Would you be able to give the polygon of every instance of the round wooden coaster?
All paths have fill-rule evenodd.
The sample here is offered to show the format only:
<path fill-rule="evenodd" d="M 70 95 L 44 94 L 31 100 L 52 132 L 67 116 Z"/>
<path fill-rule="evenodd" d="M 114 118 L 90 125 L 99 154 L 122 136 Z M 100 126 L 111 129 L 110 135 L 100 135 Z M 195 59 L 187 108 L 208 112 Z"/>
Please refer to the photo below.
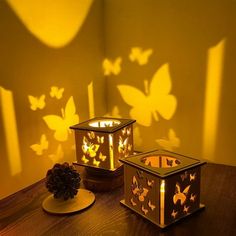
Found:
<path fill-rule="evenodd" d="M 95 196 L 91 191 L 84 189 L 79 189 L 77 195 L 72 199 L 70 199 L 65 201 L 62 199 L 55 199 L 52 194 L 49 196 L 43 201 L 42 206 L 45 211 L 52 214 L 68 214 L 77 212 L 82 210 L 90 206 L 95 200 Z"/>

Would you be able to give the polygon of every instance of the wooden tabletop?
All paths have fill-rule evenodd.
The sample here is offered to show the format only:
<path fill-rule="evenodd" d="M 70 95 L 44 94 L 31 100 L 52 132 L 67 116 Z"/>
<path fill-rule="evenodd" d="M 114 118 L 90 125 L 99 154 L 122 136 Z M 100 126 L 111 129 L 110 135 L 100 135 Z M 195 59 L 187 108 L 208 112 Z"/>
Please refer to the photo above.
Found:
<path fill-rule="evenodd" d="M 202 179 L 201 202 L 206 205 L 206 209 L 194 214 L 171 226 L 163 230 L 161 230 L 156 226 L 118 203 L 123 197 L 123 187 L 116 189 L 115 191 L 103 193 L 95 193 L 96 197 L 96 201 L 90 208 L 79 213 L 67 216 L 61 216 L 49 215 L 42 210 L 41 205 L 45 197 L 49 195 L 44 185 L 44 180 L 41 181 L 11 196 L 0 201 L 0 235 L 22 236 L 27 235 L 91 235 L 114 236 L 119 235 L 123 236 L 142 235 L 159 235 L 163 236 L 168 235 L 176 236 L 181 235 L 205 235 L 209 236 L 214 235 L 231 236 L 236 235 L 236 167 L 214 164 L 207 164 L 202 169 Z"/>

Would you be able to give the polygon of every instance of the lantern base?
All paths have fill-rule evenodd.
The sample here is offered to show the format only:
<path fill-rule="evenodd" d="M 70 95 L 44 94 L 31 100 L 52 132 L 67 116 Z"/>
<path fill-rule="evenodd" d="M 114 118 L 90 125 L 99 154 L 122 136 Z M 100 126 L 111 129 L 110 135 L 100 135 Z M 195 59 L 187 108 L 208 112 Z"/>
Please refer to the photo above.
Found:
<path fill-rule="evenodd" d="M 92 192 L 85 189 L 79 189 L 77 194 L 74 198 L 66 200 L 60 199 L 55 199 L 52 194 L 45 198 L 42 204 L 42 208 L 48 213 L 53 214 L 57 214 L 61 215 L 74 213 L 83 210 L 93 204 L 95 200 L 95 196 Z"/>
<path fill-rule="evenodd" d="M 121 166 L 115 170 L 109 170 L 101 169 L 94 167 L 84 167 L 83 179 L 83 183 L 85 188 L 96 192 L 101 192 L 110 191 L 122 186 L 124 183 L 124 178 L 123 173 L 124 173 L 123 169 L 123 165 Z M 79 165 L 78 163 L 72 163 L 76 166 L 75 167 Z"/>
<path fill-rule="evenodd" d="M 187 218 L 186 217 L 193 214 L 194 213 L 204 209 L 205 207 L 205 205 L 200 203 L 200 204 L 199 208 L 192 212 L 187 214 L 184 216 L 178 219 L 167 225 L 162 225 L 150 219 L 144 215 L 140 215 L 140 213 L 134 209 L 130 207 L 130 206 L 125 203 L 125 199 L 124 199 L 120 201 L 121 204 L 128 208 L 137 213 L 141 216 L 142 216 L 153 223 L 154 224 L 163 229 L 183 219 L 183 218 Z"/>

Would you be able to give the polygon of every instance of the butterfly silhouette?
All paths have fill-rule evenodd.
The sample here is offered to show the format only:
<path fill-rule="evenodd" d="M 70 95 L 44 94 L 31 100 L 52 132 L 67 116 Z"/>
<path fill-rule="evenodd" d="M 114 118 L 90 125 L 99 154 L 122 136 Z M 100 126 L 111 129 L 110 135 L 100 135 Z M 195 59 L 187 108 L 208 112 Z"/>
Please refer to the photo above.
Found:
<path fill-rule="evenodd" d="M 64 157 L 64 153 L 62 147 L 62 146 L 60 143 L 57 148 L 56 153 L 48 155 L 50 156 L 47 156 L 55 162 L 59 161 L 60 160 Z"/>
<path fill-rule="evenodd" d="M 30 103 L 30 108 L 34 111 L 36 111 L 38 109 L 42 109 L 44 108 L 46 104 L 45 103 L 45 96 L 44 94 L 42 95 L 38 98 L 39 97 L 33 97 L 35 96 L 28 95 L 28 99 Z"/>
<path fill-rule="evenodd" d="M 100 144 L 104 143 L 104 136 L 99 137 L 101 136 L 97 136 L 97 139 L 98 143 L 102 143 Z"/>
<path fill-rule="evenodd" d="M 150 200 L 149 199 L 148 204 L 149 208 L 153 211 L 156 207 L 156 206 L 152 204 Z"/>
<path fill-rule="evenodd" d="M 95 133 L 92 131 L 88 132 L 87 134 L 90 139 L 94 139 L 95 137 Z"/>
<path fill-rule="evenodd" d="M 84 161 L 85 165 L 88 161 L 89 163 L 89 159 L 86 158 L 84 154 L 81 159 L 83 163 Z"/>
<path fill-rule="evenodd" d="M 187 214 L 189 210 L 189 206 L 184 205 L 183 213 L 184 212 Z"/>
<path fill-rule="evenodd" d="M 60 90 L 58 87 L 54 86 L 51 87 L 50 96 L 53 98 L 54 97 L 59 100 L 60 98 L 61 100 L 64 90 L 64 88 L 60 88 Z"/>
<path fill-rule="evenodd" d="M 144 214 L 146 215 L 148 213 L 148 209 L 145 209 L 143 205 L 142 205 L 141 209 Z"/>
<path fill-rule="evenodd" d="M 45 134 L 42 134 L 40 139 L 40 143 L 31 145 L 30 147 L 34 152 L 35 150 L 36 155 L 40 155 L 39 156 L 43 154 L 43 151 L 48 149 L 49 142 L 48 144 L 48 142 Z"/>
<path fill-rule="evenodd" d="M 104 75 L 107 76 L 112 75 L 110 74 L 118 75 L 120 73 L 121 69 L 121 65 L 122 59 L 121 57 L 117 57 L 114 62 L 113 62 L 108 59 L 104 59 L 103 64 Z"/>
<path fill-rule="evenodd" d="M 150 84 L 150 90 L 147 85 L 146 90 L 147 94 L 145 94 L 140 90 L 136 88 L 129 85 L 118 85 L 117 87 L 124 101 L 131 107 L 130 114 L 131 118 L 136 119 L 137 123 L 147 127 L 151 126 L 152 120 L 152 116 L 156 122 L 159 120 L 158 114 L 167 120 L 170 120 L 175 112 L 177 103 L 175 96 L 169 94 L 171 90 L 171 81 L 169 73 L 169 68 L 168 64 L 165 64 L 155 73 Z"/>
<path fill-rule="evenodd" d="M 94 144 L 88 141 L 88 140 L 84 135 L 83 139 L 82 152 L 83 150 L 84 154 L 88 155 L 90 157 L 95 157 L 98 150 L 100 146 L 101 145 L 95 144 Z"/>
<path fill-rule="evenodd" d="M 168 139 L 163 138 L 161 139 L 157 139 L 156 141 L 158 144 L 159 145 L 163 148 L 167 150 L 173 151 L 174 148 L 178 148 L 180 145 L 180 140 L 176 135 L 175 131 L 173 129 L 169 129 L 168 135 Z"/>
<path fill-rule="evenodd" d="M 190 185 L 187 186 L 183 191 L 182 193 L 180 187 L 179 183 L 176 183 L 176 188 L 174 196 L 173 195 L 173 200 L 174 204 L 177 204 L 178 201 L 180 201 L 180 204 L 183 205 L 185 203 L 186 199 L 186 197 L 189 191 Z"/>
<path fill-rule="evenodd" d="M 143 50 L 142 48 L 138 47 L 133 47 L 132 49 L 131 47 L 131 52 L 129 56 L 130 61 L 135 62 L 136 60 L 139 65 L 143 65 L 147 64 L 150 56 L 153 52 L 153 50 L 151 49 Z"/>
<path fill-rule="evenodd" d="M 100 161 L 96 161 L 95 157 L 93 160 L 93 165 L 97 166 L 97 168 L 100 164 Z"/>
<path fill-rule="evenodd" d="M 100 151 L 99 156 L 99 158 L 101 161 L 105 161 L 106 160 L 106 156 L 104 156 Z"/>
<path fill-rule="evenodd" d="M 178 213 L 177 211 L 173 210 L 171 214 L 171 216 L 175 219 Z"/>
<path fill-rule="evenodd" d="M 147 184 L 149 187 L 153 187 L 154 183 L 154 180 L 148 180 L 147 178 Z"/>
<path fill-rule="evenodd" d="M 137 204 L 133 199 L 132 197 L 130 200 L 130 201 L 133 206 L 136 206 Z"/>
<path fill-rule="evenodd" d="M 119 138 L 118 152 L 124 154 L 126 153 L 128 146 L 128 137 L 123 140 L 123 139 L 120 135 Z"/>
<path fill-rule="evenodd" d="M 138 182 L 135 176 L 133 176 L 131 188 L 133 194 L 138 197 L 139 201 L 143 202 L 149 191 L 148 189 L 144 188 L 138 184 Z"/>
<path fill-rule="evenodd" d="M 182 173 L 180 176 L 183 182 L 186 178 L 187 180 L 188 175 L 187 171 L 185 171 L 183 175 Z"/>
<path fill-rule="evenodd" d="M 192 174 L 190 172 L 190 181 L 194 181 L 196 177 L 196 173 Z"/>
<path fill-rule="evenodd" d="M 143 160 L 141 160 L 145 165 L 153 167 L 158 167 L 156 168 L 160 167 L 159 158 L 156 156 L 148 156 L 141 159 Z"/>
<path fill-rule="evenodd" d="M 62 107 L 62 110 L 61 108 L 62 116 L 52 115 L 48 115 L 43 117 L 43 119 L 46 123 L 49 128 L 54 131 L 54 138 L 59 141 L 66 141 L 68 138 L 68 134 L 72 132 L 71 131 L 69 128 L 71 126 L 79 122 L 79 117 L 76 113 L 76 110 L 74 102 L 72 95 L 67 102 L 65 107 L 65 111 Z"/>
<path fill-rule="evenodd" d="M 192 194 L 191 193 L 190 200 L 190 201 L 194 202 L 196 198 L 196 195 Z"/>

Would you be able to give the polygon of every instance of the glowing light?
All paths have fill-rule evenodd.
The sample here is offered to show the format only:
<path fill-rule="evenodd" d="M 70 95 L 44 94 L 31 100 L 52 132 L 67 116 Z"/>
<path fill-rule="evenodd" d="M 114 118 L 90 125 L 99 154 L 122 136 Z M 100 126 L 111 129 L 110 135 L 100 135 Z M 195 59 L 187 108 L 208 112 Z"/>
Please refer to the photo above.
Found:
<path fill-rule="evenodd" d="M 100 120 L 94 121 L 89 123 L 89 126 L 94 127 L 113 127 L 119 125 L 121 122 L 117 120 L 107 120 L 103 119 L 105 120 Z"/>
<path fill-rule="evenodd" d="M 57 48 L 62 47 L 70 43 L 79 31 L 88 14 L 90 7 L 92 4 L 93 0 L 59 0 L 55 1 L 45 0 L 36 1 L 26 0 L 7 0 L 8 3 L 25 26 L 31 33 L 48 46 Z"/>
<path fill-rule="evenodd" d="M 221 86 L 222 78 L 223 65 L 224 55 L 225 44 L 226 40 L 224 39 L 218 43 L 215 47 L 209 49 L 208 56 L 207 76 L 206 85 L 205 101 L 204 114 L 204 120 L 203 143 L 203 153 L 204 157 L 214 161 L 214 154 L 216 142 L 217 129 L 218 121 L 218 117 L 220 101 Z"/>
<path fill-rule="evenodd" d="M 54 136 L 55 139 L 59 141 L 66 141 L 68 138 L 68 133 L 70 133 L 72 131 L 68 128 L 71 126 L 79 122 L 79 117 L 76 113 L 76 110 L 73 98 L 73 96 L 71 96 L 68 100 L 66 104 L 65 109 L 62 108 L 62 117 L 55 115 L 48 115 L 43 117 L 43 119 L 51 130 L 55 131 Z"/>
<path fill-rule="evenodd" d="M 2 114 L 3 121 L 3 125 L 6 139 L 6 143 L 8 158 L 10 166 L 10 171 L 12 176 L 13 176 L 22 172 L 21 160 L 20 151 L 18 137 L 17 126 L 15 112 L 13 97 L 13 96 L 12 92 L 4 89 L 5 88 L 0 87 L 0 102 Z"/>
<path fill-rule="evenodd" d="M 44 94 L 42 95 L 38 98 L 39 97 L 35 97 L 31 95 L 28 95 L 28 98 L 30 105 L 31 110 L 36 111 L 37 109 L 41 109 L 42 110 L 45 106 L 46 105 L 45 102 L 45 97 L 46 97 Z"/>
<path fill-rule="evenodd" d="M 89 115 L 90 119 L 94 118 L 95 117 L 95 113 L 94 108 L 95 107 L 94 104 L 94 93 L 93 86 L 93 82 L 91 82 L 88 86 L 88 94 L 89 110 Z"/>
<path fill-rule="evenodd" d="M 141 158 L 141 163 L 142 161 L 145 165 L 150 166 L 156 168 L 166 168 L 175 167 L 179 165 L 180 163 L 181 162 L 177 159 L 173 157 L 162 155 L 160 156 L 146 156 Z"/>
<path fill-rule="evenodd" d="M 57 86 L 53 86 L 51 87 L 50 96 L 53 98 L 59 99 L 58 100 L 62 98 L 64 90 L 64 88 L 60 88 L 60 90 Z"/>
<path fill-rule="evenodd" d="M 105 77 L 106 76 L 108 76 L 112 74 L 117 75 L 121 72 L 121 65 L 122 59 L 121 57 L 117 57 L 113 62 L 110 60 L 106 58 L 106 60 L 105 58 L 102 65 L 103 67 Z"/>
<path fill-rule="evenodd" d="M 140 47 L 133 47 L 132 49 L 131 47 L 131 52 L 129 56 L 130 61 L 135 62 L 136 60 L 139 65 L 143 65 L 147 64 L 150 56 L 153 52 L 153 50 L 151 49 L 144 50 Z"/>
<path fill-rule="evenodd" d="M 160 224 L 163 225 L 164 225 L 164 219 L 165 211 L 164 213 L 165 203 L 165 180 L 161 180 L 160 191 Z"/>
<path fill-rule="evenodd" d="M 110 169 L 113 170 L 114 168 L 114 160 L 113 145 L 113 135 L 111 134 L 109 134 L 109 147 L 110 161 Z"/>
<path fill-rule="evenodd" d="M 44 150 L 47 150 L 48 148 L 48 141 L 45 134 L 42 134 L 40 140 L 40 142 L 36 144 L 31 145 L 30 147 L 34 152 L 35 150 L 36 155 L 42 155 Z"/>
<path fill-rule="evenodd" d="M 118 85 L 117 87 L 120 92 L 123 99 L 128 105 L 132 107 L 130 113 L 131 118 L 136 119 L 138 123 L 146 127 L 151 126 L 152 121 L 152 117 L 157 121 L 159 120 L 158 113 L 166 120 L 170 120 L 174 114 L 176 109 L 177 103 L 176 97 L 170 94 L 171 88 L 171 80 L 169 72 L 169 67 L 167 63 L 157 70 L 157 71 L 154 75 L 150 84 L 150 88 L 146 88 L 148 94 L 146 95 L 138 89 L 129 85 Z"/>

